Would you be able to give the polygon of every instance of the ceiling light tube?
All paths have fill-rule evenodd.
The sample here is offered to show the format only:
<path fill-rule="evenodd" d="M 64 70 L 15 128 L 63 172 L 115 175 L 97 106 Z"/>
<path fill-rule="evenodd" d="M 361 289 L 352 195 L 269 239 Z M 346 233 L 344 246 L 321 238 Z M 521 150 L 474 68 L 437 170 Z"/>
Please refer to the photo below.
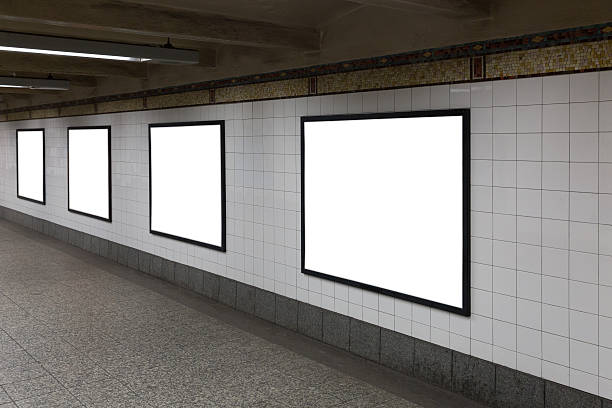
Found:
<path fill-rule="evenodd" d="M 0 77 L 0 88 L 16 88 L 21 89 L 44 90 L 53 90 L 57 91 L 62 90 L 69 90 L 69 81 L 65 80 L 51 79 L 27 78 L 13 77 Z"/>
<path fill-rule="evenodd" d="M 10 32 L 0 32 L 0 51 L 16 52 L 65 56 L 90 58 L 137 62 L 148 62 L 158 64 L 197 64 L 199 60 L 199 52 L 191 50 L 178 49 L 165 47 L 158 47 L 99 41 L 16 33 Z"/>

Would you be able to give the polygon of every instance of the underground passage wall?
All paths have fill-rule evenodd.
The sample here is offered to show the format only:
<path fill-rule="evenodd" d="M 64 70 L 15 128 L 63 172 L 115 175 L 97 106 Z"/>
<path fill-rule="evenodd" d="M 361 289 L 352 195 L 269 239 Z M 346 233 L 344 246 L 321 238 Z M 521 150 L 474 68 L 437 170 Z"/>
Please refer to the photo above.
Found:
<path fill-rule="evenodd" d="M 602 71 L 324 95 L 166 109 L 0 122 L 0 206 L 194 268 L 282 296 L 385 329 L 383 333 L 398 333 L 448 349 L 527 374 L 612 400 L 612 71 Z M 468 317 L 301 273 L 300 125 L 302 116 L 469 108 L 471 121 L 471 313 Z M 149 123 L 225 121 L 226 253 L 149 233 Z M 67 127 L 111 126 L 112 223 L 67 211 Z M 16 181 L 16 130 L 45 128 L 46 177 L 46 205 L 17 198 Z M 444 376 L 458 369 L 442 363 L 430 380 L 453 389 L 458 387 Z M 493 391 L 470 395 L 487 403 L 496 398 Z M 379 361 L 384 359 L 379 347 L 373 356 L 362 350 L 361 355 Z M 475 376 L 479 362 L 465 376 Z M 189 287 L 188 277 L 175 279 Z"/>

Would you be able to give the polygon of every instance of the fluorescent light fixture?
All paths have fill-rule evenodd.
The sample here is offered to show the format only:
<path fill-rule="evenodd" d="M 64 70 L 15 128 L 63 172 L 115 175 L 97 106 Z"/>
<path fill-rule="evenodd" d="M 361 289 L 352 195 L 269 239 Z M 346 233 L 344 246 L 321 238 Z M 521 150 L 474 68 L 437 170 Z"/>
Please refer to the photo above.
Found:
<path fill-rule="evenodd" d="M 302 118 L 302 271 L 308 274 L 464 315 L 469 315 L 469 243 L 470 239 L 469 228 L 469 110 L 387 113 Z"/>
<path fill-rule="evenodd" d="M 0 77 L 0 88 L 14 88 L 21 89 L 44 90 L 69 90 L 69 81 L 65 80 L 31 78 L 9 77 Z"/>
<path fill-rule="evenodd" d="M 158 47 L 99 41 L 16 33 L 10 32 L 0 32 L 0 51 L 16 52 L 89 58 L 136 62 L 147 62 L 159 64 L 197 64 L 199 60 L 199 52 L 191 50 L 178 49 L 166 47 Z"/>

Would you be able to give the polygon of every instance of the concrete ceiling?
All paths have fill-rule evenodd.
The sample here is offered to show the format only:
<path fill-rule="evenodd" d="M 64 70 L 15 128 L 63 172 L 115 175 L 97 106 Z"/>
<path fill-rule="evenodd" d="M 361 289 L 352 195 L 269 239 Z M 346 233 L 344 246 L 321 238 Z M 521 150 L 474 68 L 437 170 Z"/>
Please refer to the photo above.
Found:
<path fill-rule="evenodd" d="M 609 2 L 600 0 L 540 0 L 315 0 L 55 0 L 5 0 L 0 3 L 0 30 L 142 44 L 163 45 L 169 37 L 175 47 L 201 50 L 201 63 L 196 66 L 169 66 L 63 57 L 0 52 L 0 75 L 16 75 L 44 77 L 51 73 L 54 77 L 72 80 L 73 89 L 65 92 L 20 92 L 2 89 L 0 108 L 24 106 L 141 90 L 317 64 L 531 33 L 612 21 L 612 11 Z"/>

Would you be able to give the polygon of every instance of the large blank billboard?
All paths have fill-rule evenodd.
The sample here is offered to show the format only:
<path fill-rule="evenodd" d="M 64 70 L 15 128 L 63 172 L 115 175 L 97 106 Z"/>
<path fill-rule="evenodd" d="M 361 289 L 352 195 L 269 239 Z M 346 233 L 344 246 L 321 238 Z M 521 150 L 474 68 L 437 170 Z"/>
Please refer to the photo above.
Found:
<path fill-rule="evenodd" d="M 469 315 L 469 110 L 452 110 L 385 114 L 302 117 L 302 272 L 461 314 Z"/>
<path fill-rule="evenodd" d="M 210 121 L 206 122 L 172 123 L 150 125 L 149 130 L 150 164 L 150 233 L 159 235 L 218 250 L 225 251 L 225 183 L 224 144 L 224 121 Z"/>
<path fill-rule="evenodd" d="M 111 142 L 110 127 L 81 127 L 79 128 L 68 128 L 68 210 L 75 213 L 92 217 L 111 222 L 111 171 L 110 166 Z"/>
<path fill-rule="evenodd" d="M 16 131 L 17 182 L 17 197 L 23 199 L 43 204 L 45 204 L 45 142 L 44 129 L 21 129 Z"/>

